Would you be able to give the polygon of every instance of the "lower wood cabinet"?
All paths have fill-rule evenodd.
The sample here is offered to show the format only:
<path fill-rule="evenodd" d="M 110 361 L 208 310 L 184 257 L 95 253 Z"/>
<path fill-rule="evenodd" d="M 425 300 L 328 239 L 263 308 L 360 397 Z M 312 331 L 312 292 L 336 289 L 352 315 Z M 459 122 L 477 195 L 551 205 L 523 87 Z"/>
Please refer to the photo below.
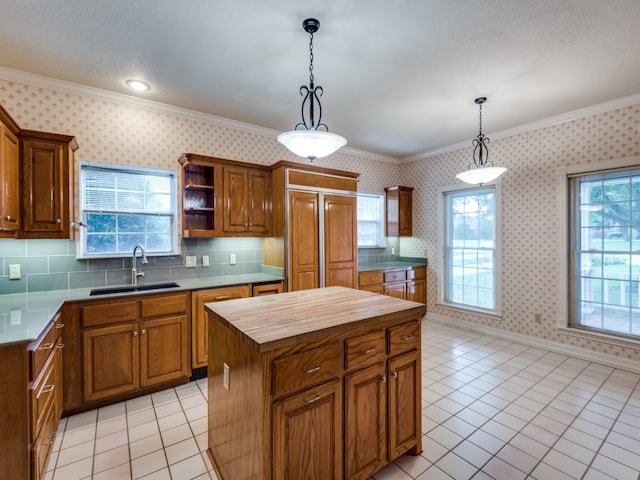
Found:
<path fill-rule="evenodd" d="M 375 270 L 359 272 L 359 289 L 394 297 L 414 301 L 420 303 L 426 304 L 426 295 L 427 291 L 426 276 L 426 266 L 415 266 L 411 267 L 403 267 L 381 270 Z"/>
<path fill-rule="evenodd" d="M 172 293 L 128 296 L 99 301 L 83 301 L 68 304 L 69 336 L 67 343 L 71 346 L 69 358 L 65 363 L 65 374 L 72 382 L 64 392 L 64 411 L 78 411 L 137 395 L 141 393 L 188 381 L 191 374 L 189 327 L 190 301 L 190 292 Z"/>

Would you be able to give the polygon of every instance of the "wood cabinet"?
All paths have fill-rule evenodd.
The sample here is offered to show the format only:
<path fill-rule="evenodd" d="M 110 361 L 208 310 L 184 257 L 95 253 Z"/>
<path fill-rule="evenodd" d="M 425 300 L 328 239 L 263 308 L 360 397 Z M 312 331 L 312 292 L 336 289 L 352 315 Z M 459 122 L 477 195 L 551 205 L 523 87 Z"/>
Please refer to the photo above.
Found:
<path fill-rule="evenodd" d="M 68 345 L 69 358 L 65 360 L 65 376 L 72 382 L 64 392 L 64 411 L 76 412 L 188 381 L 191 373 L 189 328 L 190 304 L 190 291 L 159 294 L 141 294 L 103 300 L 72 302 L 67 304 L 69 329 L 64 333 L 69 336 L 64 340 Z"/>
<path fill-rule="evenodd" d="M 409 187 L 395 186 L 385 188 L 386 200 L 386 236 L 394 237 L 401 236 L 412 236 L 412 198 L 413 188 Z"/>
<path fill-rule="evenodd" d="M 3 372 L 3 390 L 0 394 L 0 443 L 6 452 L 5 457 L 0 463 L 0 478 L 15 478 L 37 480 L 44 478 L 47 464 L 61 415 L 62 401 L 62 351 L 64 346 L 61 339 L 61 333 L 64 326 L 61 313 L 57 312 L 53 319 L 38 338 L 30 344 L 13 344 L 0 348 L 0 366 Z"/>
<path fill-rule="evenodd" d="M 276 299 L 256 298 L 239 300 L 233 304 L 209 304 L 211 322 L 209 336 L 213 351 L 209 358 L 209 453 L 220 480 L 234 479 L 271 480 L 308 478 L 337 479 L 367 479 L 400 455 L 408 452 L 417 456 L 421 451 L 421 408 L 420 343 L 422 310 L 414 304 L 341 287 L 330 287 L 285 293 Z"/>
<path fill-rule="evenodd" d="M 21 214 L 22 224 L 18 236 L 22 238 L 71 238 L 75 235 L 74 188 L 74 152 L 78 148 L 75 137 L 34 131 L 22 130 L 19 136 L 21 143 L 21 177 L 22 201 Z"/>
<path fill-rule="evenodd" d="M 20 176 L 20 167 L 19 144 L 17 136 L 18 130 L 17 126 L 4 110 L 0 106 L 0 234 L 3 236 L 14 236 L 14 232 L 18 231 L 20 227 L 20 198 L 19 194 Z"/>
<path fill-rule="evenodd" d="M 254 236 L 269 236 L 271 231 L 271 172 L 269 168 L 246 163 L 194 154 L 185 153 L 178 159 L 182 166 L 182 211 L 183 237 Z"/>
<path fill-rule="evenodd" d="M 249 284 L 243 285 L 216 288 L 193 291 L 192 296 L 192 368 L 207 367 L 208 335 L 208 318 L 205 309 L 205 303 L 217 302 L 249 297 L 251 296 L 251 289 Z"/>
<path fill-rule="evenodd" d="M 273 167 L 273 238 L 263 244 L 263 263 L 285 269 L 287 278 L 287 290 L 292 291 L 329 286 L 344 286 L 355 288 L 357 284 L 357 200 L 356 195 L 358 174 L 279 161 Z"/>
<path fill-rule="evenodd" d="M 271 230 L 271 174 L 269 170 L 250 168 L 228 167 L 223 167 L 224 175 L 224 193 L 225 205 L 223 219 L 223 227 L 225 232 L 234 233 L 249 233 L 259 235 L 268 235 Z"/>
<path fill-rule="evenodd" d="M 382 270 L 363 271 L 359 273 L 359 289 L 367 291 L 426 304 L 426 266 L 398 267 Z"/>

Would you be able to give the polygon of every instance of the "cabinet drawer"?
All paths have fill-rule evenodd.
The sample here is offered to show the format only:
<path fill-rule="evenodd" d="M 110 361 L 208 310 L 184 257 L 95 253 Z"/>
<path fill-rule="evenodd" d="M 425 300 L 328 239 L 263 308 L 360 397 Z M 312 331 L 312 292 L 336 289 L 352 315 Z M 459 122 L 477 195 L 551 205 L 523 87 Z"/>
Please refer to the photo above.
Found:
<path fill-rule="evenodd" d="M 37 378 L 41 371 L 44 364 L 49 356 L 54 350 L 56 344 L 61 336 L 61 328 L 65 327 L 61 320 L 61 315 L 58 313 L 49 328 L 40 339 L 32 343 L 29 349 L 30 375 L 30 380 L 33 381 Z"/>
<path fill-rule="evenodd" d="M 278 283 L 252 285 L 252 296 L 270 295 L 273 294 L 283 293 L 283 282 L 276 282 Z"/>
<path fill-rule="evenodd" d="M 414 268 L 407 270 L 407 280 L 414 280 L 425 279 L 426 277 L 426 268 L 424 267 L 414 267 Z"/>
<path fill-rule="evenodd" d="M 370 285 L 379 284 L 383 283 L 383 271 L 373 271 L 369 272 L 359 272 L 359 285 L 362 286 Z"/>
<path fill-rule="evenodd" d="M 366 366 L 385 359 L 386 354 L 385 349 L 385 331 L 379 331 L 346 340 L 345 345 L 346 356 L 345 363 L 345 369 L 351 369 Z"/>
<path fill-rule="evenodd" d="M 55 392 L 56 384 L 55 357 L 52 355 L 44 368 L 44 372 L 33 386 L 30 392 L 31 396 L 32 434 L 32 439 L 37 436 L 42 426 L 45 419 L 45 411 L 50 405 L 54 403 L 55 397 L 57 392 Z"/>
<path fill-rule="evenodd" d="M 274 397 L 279 397 L 331 379 L 337 378 L 341 369 L 341 343 L 330 345 L 276 360 L 273 362 L 274 390 Z"/>
<path fill-rule="evenodd" d="M 140 304 L 140 318 L 148 318 L 182 313 L 186 312 L 188 305 L 188 298 L 189 292 L 180 292 L 182 293 L 168 295 L 156 296 L 149 298 L 142 298 L 139 300 Z"/>
<path fill-rule="evenodd" d="M 418 348 L 420 340 L 420 322 L 411 322 L 405 324 L 389 328 L 388 330 L 389 350 L 389 355 L 395 355 L 407 351 Z"/>
<path fill-rule="evenodd" d="M 55 410 L 52 404 L 44 411 L 42 428 L 39 435 L 34 442 L 31 451 L 32 479 L 40 480 L 44 478 L 47 464 L 49 457 L 55 438 L 56 427 L 57 421 L 55 417 Z"/>
<path fill-rule="evenodd" d="M 384 274 L 384 281 L 385 283 L 398 281 L 402 281 L 406 280 L 406 272 L 405 270 L 402 270 L 398 271 L 385 271 Z"/>
<path fill-rule="evenodd" d="M 196 292 L 202 295 L 204 299 L 204 303 L 223 301 L 231 300 L 251 297 L 251 291 L 249 284 L 235 286 L 215 288 L 211 289 L 203 290 Z"/>
<path fill-rule="evenodd" d="M 130 321 L 135 321 L 137 318 L 137 300 L 115 300 L 109 303 L 103 303 L 87 305 L 81 307 L 81 319 L 82 327 L 90 327 Z"/>

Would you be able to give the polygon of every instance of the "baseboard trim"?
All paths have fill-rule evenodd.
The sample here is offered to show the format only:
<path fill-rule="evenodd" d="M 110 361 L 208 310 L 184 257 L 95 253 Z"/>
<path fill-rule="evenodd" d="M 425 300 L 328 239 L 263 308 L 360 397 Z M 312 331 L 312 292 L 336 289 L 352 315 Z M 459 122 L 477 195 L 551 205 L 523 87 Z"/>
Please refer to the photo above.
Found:
<path fill-rule="evenodd" d="M 466 321 L 454 319 L 442 315 L 431 313 L 427 313 L 424 320 L 445 324 L 449 326 L 463 328 L 491 335 L 523 344 L 548 350 L 553 352 L 578 358 L 584 360 L 605 365 L 638 374 L 640 374 L 640 365 L 636 361 L 625 359 L 555 342 L 524 335 Z"/>

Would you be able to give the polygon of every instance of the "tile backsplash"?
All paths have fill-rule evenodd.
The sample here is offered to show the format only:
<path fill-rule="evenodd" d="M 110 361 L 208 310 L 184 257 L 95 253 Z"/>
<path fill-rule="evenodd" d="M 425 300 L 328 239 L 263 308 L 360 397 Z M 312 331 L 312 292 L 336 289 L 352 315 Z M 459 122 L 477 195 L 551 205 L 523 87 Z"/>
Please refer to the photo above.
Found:
<path fill-rule="evenodd" d="M 24 293 L 29 292 L 79 288 L 89 288 L 127 284 L 131 282 L 131 257 L 88 260 L 76 260 L 76 245 L 74 240 L 30 240 L 0 239 L 0 294 Z M 262 238 L 213 238 L 211 239 L 182 239 L 182 255 L 162 256 L 148 256 L 148 264 L 138 266 L 140 270 L 145 272 L 144 282 L 151 283 L 164 281 L 261 272 L 279 274 L 283 272 L 266 271 L 262 264 Z M 20 264 L 21 278 L 17 280 L 9 280 L 9 265 Z M 184 263 L 187 255 L 197 257 L 197 266 L 187 268 Z M 203 255 L 209 255 L 210 265 L 204 268 L 202 261 Z M 236 265 L 230 265 L 230 253 L 236 254 Z"/>

